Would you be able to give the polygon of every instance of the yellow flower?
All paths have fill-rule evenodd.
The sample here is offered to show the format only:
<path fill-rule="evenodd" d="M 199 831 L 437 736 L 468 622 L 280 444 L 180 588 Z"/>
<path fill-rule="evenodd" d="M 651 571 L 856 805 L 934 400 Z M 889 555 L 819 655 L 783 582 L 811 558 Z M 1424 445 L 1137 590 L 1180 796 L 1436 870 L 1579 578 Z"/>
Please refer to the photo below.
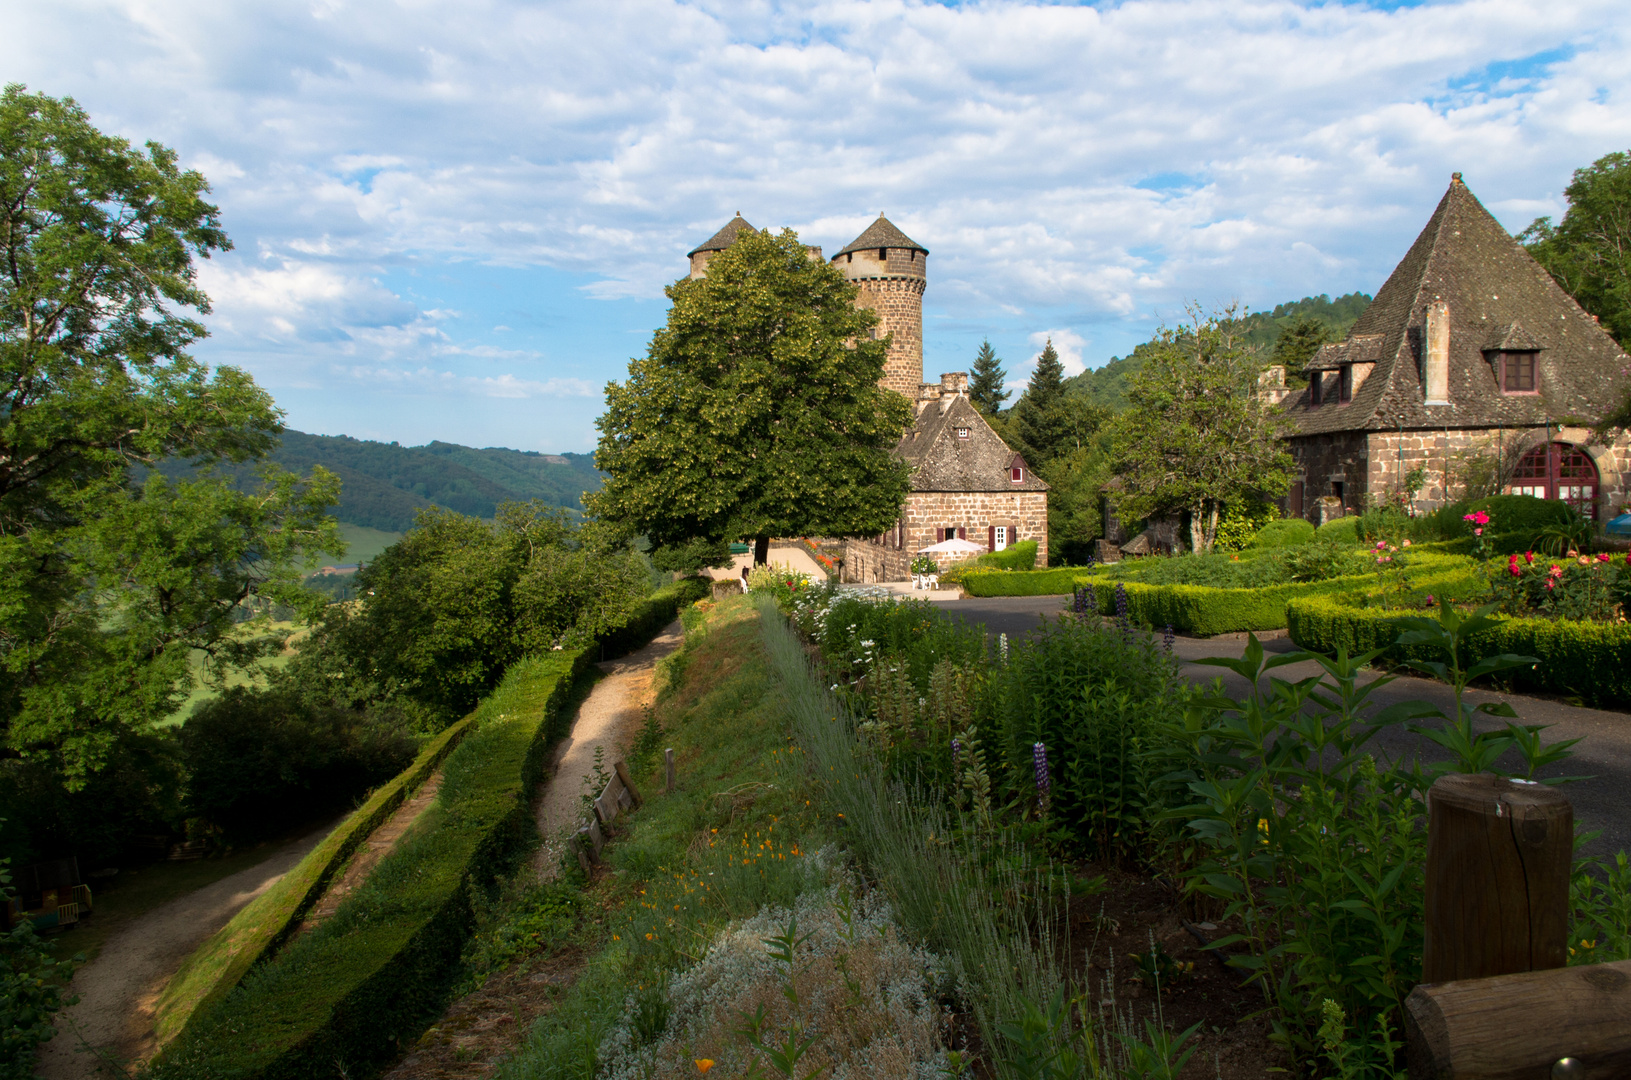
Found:
<path fill-rule="evenodd" d="M 714 1066 L 715 1062 L 711 1059 L 694 1059 L 700 1074 L 705 1074 Z"/>

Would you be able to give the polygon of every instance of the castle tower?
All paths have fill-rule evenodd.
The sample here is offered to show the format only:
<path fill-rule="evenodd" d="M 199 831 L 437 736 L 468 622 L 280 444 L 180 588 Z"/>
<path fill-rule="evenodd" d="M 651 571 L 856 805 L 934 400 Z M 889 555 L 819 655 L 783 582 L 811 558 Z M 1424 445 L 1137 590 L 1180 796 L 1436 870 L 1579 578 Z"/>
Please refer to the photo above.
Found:
<path fill-rule="evenodd" d="M 875 310 L 881 318 L 875 333 L 880 337 L 893 333 L 881 384 L 906 396 L 910 400 L 917 400 L 922 382 L 922 298 L 926 283 L 926 259 L 929 251 L 905 235 L 882 215 L 831 260 L 860 289 L 856 305 Z"/>
<path fill-rule="evenodd" d="M 749 234 L 757 231 L 738 213 L 708 240 L 688 253 L 690 264 L 689 278 L 694 279 L 704 277 L 706 273 L 706 267 L 715 252 L 724 250 L 730 246 L 744 230 Z"/>

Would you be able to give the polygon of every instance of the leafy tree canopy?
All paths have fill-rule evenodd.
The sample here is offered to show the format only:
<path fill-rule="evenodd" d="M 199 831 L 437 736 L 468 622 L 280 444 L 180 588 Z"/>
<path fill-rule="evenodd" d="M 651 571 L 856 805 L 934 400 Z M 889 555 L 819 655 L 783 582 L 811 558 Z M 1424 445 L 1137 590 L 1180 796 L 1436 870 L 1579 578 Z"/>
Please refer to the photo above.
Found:
<path fill-rule="evenodd" d="M 1006 374 L 989 341 L 984 340 L 972 365 L 969 394 L 971 402 L 987 417 L 996 415 L 1011 395 L 1011 391 L 1004 389 Z"/>
<path fill-rule="evenodd" d="M 274 446 L 281 415 L 245 372 L 227 367 L 212 372 L 184 351 L 203 331 L 209 301 L 197 285 L 193 259 L 229 247 L 202 175 L 177 168 L 175 152 L 150 142 L 143 152 L 96 130 L 78 105 L 9 86 L 0 99 L 0 422 L 0 757 L 45 763 L 72 789 L 104 767 L 124 741 L 170 713 L 192 683 L 187 658 L 192 649 L 240 661 L 272 644 L 229 633 L 243 601 L 257 595 L 310 611 L 317 600 L 299 587 L 299 565 L 339 544 L 324 509 L 339 493 L 333 477 L 317 469 L 307 480 L 269 469 L 256 493 L 244 495 L 213 473 L 180 482 L 136 470 L 175 456 L 210 464 L 251 462 Z"/>
<path fill-rule="evenodd" d="M 1276 498 L 1288 488 L 1294 463 L 1280 441 L 1283 423 L 1279 410 L 1256 394 L 1257 377 L 1264 366 L 1255 349 L 1245 343 L 1236 309 L 1231 308 L 1206 316 L 1192 307 L 1190 324 L 1180 329 L 1163 328 L 1145 364 L 1131 382 L 1129 409 L 1112 420 L 1113 468 L 1121 482 L 1117 505 L 1127 518 L 1186 511 L 1191 514 L 1193 549 L 1202 553 L 1212 550 L 1222 505 L 1247 498 Z"/>
<path fill-rule="evenodd" d="M 608 475 L 604 488 L 586 498 L 586 510 L 629 534 L 644 533 L 655 547 L 654 557 L 698 542 L 717 552 L 719 543 L 753 536 L 761 562 L 771 535 L 865 536 L 883 532 L 896 520 L 909 485 L 908 468 L 892 452 L 912 417 L 905 397 L 879 387 L 888 341 L 871 337 L 878 316 L 855 306 L 856 287 L 822 259 L 812 260 L 791 229 L 779 234 L 745 233 L 709 262 L 706 278 L 682 280 L 665 290 L 672 301 L 667 325 L 655 334 L 645 358 L 631 361 L 626 382 L 609 384 L 595 464 Z"/>
<path fill-rule="evenodd" d="M 1631 349 L 1631 153 L 1617 152 L 1602 157 L 1588 167 L 1576 170 L 1565 192 L 1569 205 L 1562 221 L 1554 224 L 1550 217 L 1539 218 L 1519 235 L 1519 240 L 1585 310 L 1594 315 L 1623 348 Z"/>

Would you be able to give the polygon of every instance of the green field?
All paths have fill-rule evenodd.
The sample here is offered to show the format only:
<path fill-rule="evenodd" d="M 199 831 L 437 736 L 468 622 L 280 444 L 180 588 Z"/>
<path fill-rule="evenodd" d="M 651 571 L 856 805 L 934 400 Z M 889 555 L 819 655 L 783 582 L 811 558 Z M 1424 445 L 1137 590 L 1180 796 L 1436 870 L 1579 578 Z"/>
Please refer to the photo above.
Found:
<path fill-rule="evenodd" d="M 189 658 L 189 666 L 193 680 L 192 689 L 180 706 L 157 726 L 172 727 L 184 723 L 199 703 L 216 697 L 219 691 L 206 680 L 204 669 L 205 654 L 200 650 L 194 650 Z M 234 670 L 227 674 L 226 686 L 249 685 L 257 681 L 255 673 Z M 286 650 L 284 654 L 262 660 L 257 667 L 262 670 L 271 670 L 286 666 L 291 654 Z M 292 622 L 274 622 L 270 627 L 278 632 L 296 634 L 303 629 L 303 625 Z"/>
<path fill-rule="evenodd" d="M 371 562 L 388 547 L 400 540 L 404 534 L 341 522 L 339 526 L 340 535 L 347 545 L 347 551 L 342 561 L 347 564 Z"/>

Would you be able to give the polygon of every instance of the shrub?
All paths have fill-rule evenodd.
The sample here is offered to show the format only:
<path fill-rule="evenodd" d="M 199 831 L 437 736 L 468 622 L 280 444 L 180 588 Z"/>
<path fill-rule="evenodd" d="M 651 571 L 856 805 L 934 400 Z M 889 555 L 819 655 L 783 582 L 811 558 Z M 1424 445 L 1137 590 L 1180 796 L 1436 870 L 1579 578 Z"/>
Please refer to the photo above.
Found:
<path fill-rule="evenodd" d="M 701 577 L 687 577 L 658 589 L 637 605 L 627 621 L 617 628 L 599 636 L 600 656 L 602 660 L 616 658 L 641 648 L 677 618 L 680 610 L 709 595 L 710 583 Z"/>
<path fill-rule="evenodd" d="M 1105 580 L 1137 581 L 1151 585 L 1187 584 L 1218 588 L 1254 588 L 1287 583 L 1291 580 L 1280 551 L 1266 552 L 1258 558 L 1247 559 L 1222 554 L 1154 556 L 1112 564 L 1098 574 Z"/>
<path fill-rule="evenodd" d="M 399 772 L 414 756 L 414 744 L 399 731 L 370 721 L 362 712 L 312 705 L 287 692 L 240 687 L 229 687 L 221 696 L 199 706 L 179 736 L 189 777 L 185 804 L 190 815 L 217 827 L 232 844 L 258 841 L 293 826 L 318 819 L 351 804 L 355 797 Z"/>
<path fill-rule="evenodd" d="M 1278 508 L 1268 502 L 1229 503 L 1220 517 L 1214 541 L 1214 551 L 1227 553 L 1240 550 L 1249 545 L 1259 532 L 1278 517 Z"/>
<path fill-rule="evenodd" d="M 1246 544 L 1246 548 L 1273 548 L 1294 546 L 1308 543 L 1314 538 L 1315 529 L 1312 523 L 1300 518 L 1272 521 L 1262 527 Z"/>
<path fill-rule="evenodd" d="M 1346 517 L 1326 522 L 1315 530 L 1315 538 L 1340 543 L 1357 543 L 1359 539 L 1358 529 L 1359 517 Z"/>
<path fill-rule="evenodd" d="M 0 1080 L 32 1080 L 36 1075 L 36 1049 L 57 1034 L 52 1022 L 57 1011 L 77 1000 L 62 993 L 74 964 L 52 958 L 53 945 L 42 940 L 28 919 L 9 929 L 0 929 Z M 6 863 L 0 860 L 0 911 L 14 899 Z"/>
<path fill-rule="evenodd" d="M 1540 657 L 1541 664 L 1513 669 L 1502 676 L 1518 692 L 1556 693 L 1595 703 L 1622 707 L 1631 702 L 1631 625 L 1525 618 L 1502 618 L 1493 627 L 1470 638 L 1461 663 L 1468 668 L 1487 657 L 1504 654 Z M 1385 660 L 1396 663 L 1412 660 L 1438 660 L 1438 655 L 1428 646 L 1398 646 L 1399 620 L 1420 612 L 1374 608 L 1356 608 L 1331 596 L 1312 595 L 1293 598 L 1287 605 L 1287 625 L 1293 640 L 1303 648 L 1330 653 L 1345 647 L 1351 654 L 1381 648 Z"/>
<path fill-rule="evenodd" d="M 535 836 L 529 795 L 543 767 L 547 743 L 562 730 L 560 708 L 586 655 L 571 650 L 515 663 L 499 687 L 479 708 L 473 731 L 448 758 L 440 793 L 417 827 L 327 921 L 262 966 L 215 1008 L 199 1015 L 155 1065 L 156 1078 L 208 1075 L 300 1079 L 329 1071 L 337 1060 L 362 1071 L 386 1058 L 438 1010 L 472 923 L 473 890 L 487 889 Z"/>
<path fill-rule="evenodd" d="M 973 569 L 961 574 L 961 586 L 967 595 L 980 597 L 1003 596 L 1039 596 L 1071 593 L 1074 582 L 1084 574 L 1083 568 L 1062 567 L 1043 570 L 1013 571 Z"/>
<path fill-rule="evenodd" d="M 980 555 L 975 561 L 978 566 L 1017 571 L 1030 571 L 1035 569 L 1036 559 L 1039 545 L 1037 540 L 1024 540 L 1013 544 L 1001 551 L 990 552 Z"/>

